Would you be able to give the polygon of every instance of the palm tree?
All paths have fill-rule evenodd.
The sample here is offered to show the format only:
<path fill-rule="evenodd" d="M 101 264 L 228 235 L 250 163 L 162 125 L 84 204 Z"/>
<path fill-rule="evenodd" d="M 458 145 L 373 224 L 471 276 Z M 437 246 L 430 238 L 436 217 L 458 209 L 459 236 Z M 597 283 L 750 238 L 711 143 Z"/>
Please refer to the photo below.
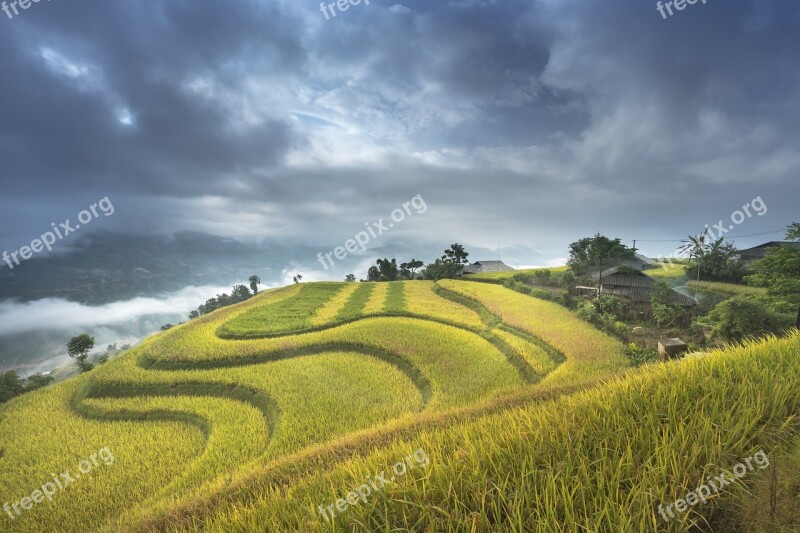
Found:
<path fill-rule="evenodd" d="M 788 240 L 800 240 L 800 223 L 794 222 L 787 227 L 787 231 L 785 237 Z"/>
<path fill-rule="evenodd" d="M 714 245 L 709 244 L 708 239 L 708 228 L 701 233 L 695 236 L 689 235 L 687 240 L 682 241 L 683 245 L 678 248 L 679 253 L 685 253 L 689 255 L 690 260 L 694 259 L 697 263 L 697 281 L 700 282 L 701 260 L 713 247 L 718 247 L 724 239 L 720 238 Z M 698 290 L 696 286 L 695 291 L 695 300 L 697 300 Z"/>

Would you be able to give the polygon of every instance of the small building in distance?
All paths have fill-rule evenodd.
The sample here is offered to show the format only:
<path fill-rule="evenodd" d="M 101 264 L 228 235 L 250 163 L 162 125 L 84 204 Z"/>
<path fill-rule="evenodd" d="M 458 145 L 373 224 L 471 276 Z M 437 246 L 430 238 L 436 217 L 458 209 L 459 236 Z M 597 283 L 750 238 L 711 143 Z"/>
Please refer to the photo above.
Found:
<path fill-rule="evenodd" d="M 594 272 L 588 275 L 595 287 L 578 287 L 579 293 L 590 294 L 596 294 L 598 284 L 600 284 L 600 292 L 604 295 L 611 295 L 625 298 L 631 302 L 631 311 L 636 314 L 650 316 L 652 312 L 651 303 L 651 298 L 657 282 L 653 278 L 638 270 L 622 265 L 602 271 L 602 280 L 599 272 Z M 678 305 L 688 312 L 692 311 L 697 304 L 695 300 L 670 288 L 667 304 Z"/>
<path fill-rule="evenodd" d="M 491 261 L 478 261 L 470 265 L 464 266 L 463 271 L 463 275 L 510 271 L 514 271 L 515 269 L 510 267 L 499 260 L 493 260 Z"/>
<path fill-rule="evenodd" d="M 771 241 L 748 249 L 740 250 L 739 253 L 741 259 L 745 267 L 749 267 L 751 263 L 759 259 L 762 259 L 768 249 L 776 247 L 782 247 L 791 246 L 800 247 L 800 242 L 786 241 Z"/>

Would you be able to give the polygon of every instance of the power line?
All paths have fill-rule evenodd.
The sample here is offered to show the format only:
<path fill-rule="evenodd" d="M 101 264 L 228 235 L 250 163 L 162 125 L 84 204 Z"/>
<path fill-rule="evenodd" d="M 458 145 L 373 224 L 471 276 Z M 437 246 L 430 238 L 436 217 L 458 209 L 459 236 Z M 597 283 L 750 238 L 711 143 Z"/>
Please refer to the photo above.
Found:
<path fill-rule="evenodd" d="M 741 238 L 766 235 L 786 232 L 785 228 L 780 228 L 773 230 L 764 232 L 742 235 L 723 235 L 727 238 Z M 637 242 L 682 242 L 686 240 L 685 238 L 679 239 L 638 239 L 638 238 L 634 240 Z"/>

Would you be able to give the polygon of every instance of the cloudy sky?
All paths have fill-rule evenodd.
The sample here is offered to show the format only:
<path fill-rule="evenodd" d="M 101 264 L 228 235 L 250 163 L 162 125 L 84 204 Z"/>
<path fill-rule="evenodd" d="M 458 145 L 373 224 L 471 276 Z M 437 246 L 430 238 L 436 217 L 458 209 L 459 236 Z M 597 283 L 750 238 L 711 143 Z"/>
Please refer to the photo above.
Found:
<path fill-rule="evenodd" d="M 769 209 L 730 229 L 730 235 L 764 234 L 736 240 L 742 247 L 782 237 L 780 229 L 800 217 L 800 68 L 800 4 L 795 0 L 710 0 L 690 5 L 665 21 L 652 0 L 532 0 L 370 1 L 328 18 L 312 0 L 238 0 L 234 2 L 126 0 L 57 0 L 36 3 L 10 19 L 0 11 L 0 177 L 0 244 L 10 252 L 107 195 L 116 212 L 91 223 L 97 229 L 145 233 L 195 230 L 248 239 L 287 240 L 332 248 L 419 194 L 429 208 L 394 228 L 386 240 L 460 242 L 488 248 L 526 246 L 542 261 L 563 258 L 568 242 L 598 232 L 640 242 L 644 254 L 668 253 L 678 243 L 643 240 L 676 239 L 724 219 L 758 196 Z"/>

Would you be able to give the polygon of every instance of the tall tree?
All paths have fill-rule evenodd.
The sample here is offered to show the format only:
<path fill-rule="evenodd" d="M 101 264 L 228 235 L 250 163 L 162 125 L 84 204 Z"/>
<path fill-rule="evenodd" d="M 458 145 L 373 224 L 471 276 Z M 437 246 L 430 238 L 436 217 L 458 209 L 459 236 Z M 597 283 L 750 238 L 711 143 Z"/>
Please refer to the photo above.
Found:
<path fill-rule="evenodd" d="M 695 240 L 686 241 L 685 247 L 690 256 L 689 263 L 686 268 L 687 275 L 695 277 L 699 282 L 701 271 L 708 280 L 737 283 L 741 282 L 745 273 L 745 269 L 739 255 L 739 251 L 731 242 L 725 242 L 723 236 L 711 242 L 704 238 L 696 237 Z"/>
<path fill-rule="evenodd" d="M 800 247 L 792 246 L 777 246 L 768 249 L 762 259 L 753 262 L 749 269 L 754 273 L 746 278 L 749 284 L 767 288 L 767 294 L 779 304 L 779 309 L 783 312 L 791 312 L 800 300 Z M 800 312 L 798 312 L 798 321 L 800 324 Z"/>
<path fill-rule="evenodd" d="M 569 245 L 569 254 L 568 265 L 576 272 L 583 273 L 590 267 L 596 267 L 599 271 L 598 289 L 597 294 L 599 298 L 602 282 L 602 274 L 604 269 L 614 262 L 635 258 L 635 251 L 622 243 L 620 238 L 611 239 L 598 233 L 593 237 L 587 237 L 574 242 Z"/>
<path fill-rule="evenodd" d="M 16 396 L 20 395 L 24 391 L 23 382 L 15 371 L 11 370 L 0 374 L 0 404 L 5 402 Z"/>
<path fill-rule="evenodd" d="M 400 267 L 403 272 L 408 279 L 415 279 L 416 271 L 423 266 L 425 266 L 423 262 L 412 258 L 412 260 L 406 263 L 401 264 Z"/>
<path fill-rule="evenodd" d="M 386 258 L 376 260 L 376 265 L 369 268 L 367 275 L 367 281 L 376 282 L 397 281 L 399 274 L 399 270 L 395 258 L 390 259 Z"/>
<path fill-rule="evenodd" d="M 422 274 L 424 278 L 436 280 L 443 279 L 459 277 L 463 272 L 464 265 L 468 263 L 468 259 L 469 253 L 465 251 L 461 244 L 455 243 L 445 250 L 441 258 L 436 259 L 433 263 L 429 263 Z"/>
<path fill-rule="evenodd" d="M 92 365 L 87 362 L 89 351 L 95 346 L 95 338 L 85 333 L 74 337 L 67 344 L 68 353 L 71 358 L 75 358 L 82 372 L 86 372 L 92 369 Z"/>
<path fill-rule="evenodd" d="M 231 295 L 232 300 L 237 303 L 248 299 L 251 297 L 251 293 L 247 286 L 240 284 L 234 286 Z"/>
<path fill-rule="evenodd" d="M 787 231 L 785 237 L 786 239 L 791 241 L 800 240 L 800 223 L 794 222 L 787 227 Z"/>
<path fill-rule="evenodd" d="M 444 251 L 444 255 L 442 257 L 443 260 L 449 260 L 456 264 L 468 264 L 468 259 L 469 253 L 465 251 L 463 246 L 457 243 L 453 243 L 449 248 Z"/>
<path fill-rule="evenodd" d="M 258 287 L 261 283 L 260 279 L 257 275 L 253 275 L 249 277 L 250 287 L 254 295 L 258 293 Z"/>
<path fill-rule="evenodd" d="M 354 274 L 347 274 L 345 278 L 345 282 L 356 282 L 356 278 Z"/>
<path fill-rule="evenodd" d="M 689 235 L 687 239 L 683 241 L 681 246 L 678 249 L 679 254 L 687 254 L 691 260 L 699 261 L 706 254 L 708 235 L 706 231 L 705 231 L 695 236 Z M 699 281 L 701 269 L 697 268 L 697 281 Z"/>

